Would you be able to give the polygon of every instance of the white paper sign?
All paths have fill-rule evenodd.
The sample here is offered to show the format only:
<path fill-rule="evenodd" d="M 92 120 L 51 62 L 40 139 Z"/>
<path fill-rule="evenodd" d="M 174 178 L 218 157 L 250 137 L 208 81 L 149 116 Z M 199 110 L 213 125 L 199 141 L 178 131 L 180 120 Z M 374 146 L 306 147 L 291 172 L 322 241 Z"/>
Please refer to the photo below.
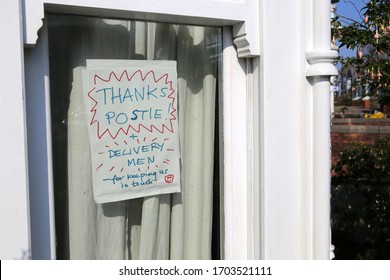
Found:
<path fill-rule="evenodd" d="M 84 105 L 86 109 L 91 148 L 94 198 L 97 203 L 104 203 L 160 194 L 180 192 L 180 157 L 177 112 L 177 82 L 176 61 L 95 60 L 88 60 L 86 70 L 83 75 L 84 83 Z"/>

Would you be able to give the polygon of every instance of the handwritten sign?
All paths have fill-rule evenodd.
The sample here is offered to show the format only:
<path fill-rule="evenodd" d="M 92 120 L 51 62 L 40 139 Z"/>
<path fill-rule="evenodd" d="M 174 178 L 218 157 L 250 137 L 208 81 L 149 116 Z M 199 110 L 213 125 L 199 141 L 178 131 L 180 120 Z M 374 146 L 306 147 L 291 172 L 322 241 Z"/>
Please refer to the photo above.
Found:
<path fill-rule="evenodd" d="M 104 203 L 160 194 L 178 192 L 180 191 L 179 139 L 177 113 L 177 81 L 176 62 L 172 61 L 99 60 L 88 60 L 86 69 L 83 74 L 84 86 L 84 103 L 87 116 L 89 137 L 91 146 L 94 198 L 97 203 Z"/>

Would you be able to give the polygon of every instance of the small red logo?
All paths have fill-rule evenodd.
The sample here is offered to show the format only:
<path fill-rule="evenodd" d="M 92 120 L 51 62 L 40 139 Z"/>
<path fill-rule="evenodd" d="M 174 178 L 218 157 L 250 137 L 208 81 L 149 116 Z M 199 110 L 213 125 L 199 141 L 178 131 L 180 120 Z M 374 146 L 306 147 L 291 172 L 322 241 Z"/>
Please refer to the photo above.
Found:
<path fill-rule="evenodd" d="M 173 174 L 169 174 L 165 176 L 164 179 L 166 183 L 172 183 L 174 180 L 174 175 Z"/>

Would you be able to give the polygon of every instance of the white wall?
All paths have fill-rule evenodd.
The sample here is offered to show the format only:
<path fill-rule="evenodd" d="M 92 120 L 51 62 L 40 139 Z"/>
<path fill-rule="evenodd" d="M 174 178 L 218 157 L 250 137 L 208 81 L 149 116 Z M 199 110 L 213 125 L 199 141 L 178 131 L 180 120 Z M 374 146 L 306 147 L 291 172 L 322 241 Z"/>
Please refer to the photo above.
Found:
<path fill-rule="evenodd" d="M 0 164 L 0 224 L 1 228 L 0 233 L 0 259 L 25 259 L 30 257 L 28 202 L 26 160 L 25 119 L 23 77 L 23 45 L 21 33 L 21 7 L 19 1 L 11 0 L 2 0 L 0 3 L 0 59 L 1 63 L 0 72 L 1 93 L 0 94 L 0 126 L 1 130 L 0 145 L 1 149 Z"/>

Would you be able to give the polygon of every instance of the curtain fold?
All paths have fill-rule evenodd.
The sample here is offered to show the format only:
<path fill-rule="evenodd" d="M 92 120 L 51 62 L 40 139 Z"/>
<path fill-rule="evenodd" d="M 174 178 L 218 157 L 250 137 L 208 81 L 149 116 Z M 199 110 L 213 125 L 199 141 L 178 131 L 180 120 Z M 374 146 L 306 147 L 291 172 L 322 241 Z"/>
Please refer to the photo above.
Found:
<path fill-rule="evenodd" d="M 71 61 L 73 72 L 69 78 L 72 82 L 67 122 L 68 126 L 67 148 L 68 152 L 68 206 L 69 228 L 69 258 L 74 259 L 211 259 L 214 144 L 215 101 L 217 88 L 217 62 L 210 58 L 218 55 L 217 43 L 218 29 L 214 28 L 126 21 L 90 19 L 80 20 L 82 26 L 73 38 L 78 45 L 65 53 L 66 58 Z M 86 119 L 83 107 L 81 70 L 88 58 L 101 58 L 177 60 L 178 80 L 178 114 L 181 156 L 181 193 L 168 194 L 99 205 L 94 202 L 92 192 L 91 164 Z M 49 32 L 49 39 L 55 40 L 57 34 Z"/>

